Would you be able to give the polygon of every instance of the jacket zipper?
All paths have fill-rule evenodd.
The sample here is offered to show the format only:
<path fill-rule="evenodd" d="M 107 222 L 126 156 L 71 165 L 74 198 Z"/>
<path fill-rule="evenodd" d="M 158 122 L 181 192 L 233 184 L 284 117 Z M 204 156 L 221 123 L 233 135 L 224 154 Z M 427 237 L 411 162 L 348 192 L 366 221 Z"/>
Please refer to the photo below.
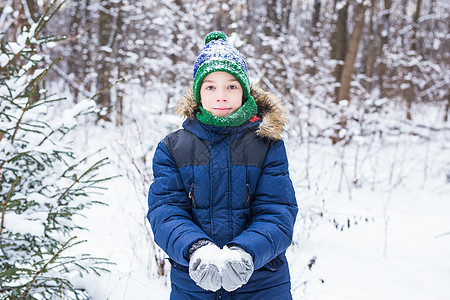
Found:
<path fill-rule="evenodd" d="M 194 182 L 193 182 L 190 187 L 188 197 L 192 200 L 192 204 L 195 209 L 197 207 L 194 197 L 194 186 L 195 186 Z"/>
<path fill-rule="evenodd" d="M 246 184 L 248 193 L 246 201 L 244 205 L 244 207 L 248 207 L 249 205 L 249 203 L 252 191 L 251 188 L 250 184 L 246 183 L 248 184 Z"/>

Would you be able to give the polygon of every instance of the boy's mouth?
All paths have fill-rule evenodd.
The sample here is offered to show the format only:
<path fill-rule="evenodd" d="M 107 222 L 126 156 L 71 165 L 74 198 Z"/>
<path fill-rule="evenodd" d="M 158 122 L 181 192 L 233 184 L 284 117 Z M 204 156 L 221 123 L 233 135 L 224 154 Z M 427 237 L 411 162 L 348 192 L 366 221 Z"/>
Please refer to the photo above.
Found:
<path fill-rule="evenodd" d="M 222 114 L 227 113 L 232 109 L 230 108 L 225 108 L 219 107 L 221 108 L 213 108 L 216 112 Z"/>
<path fill-rule="evenodd" d="M 220 107 L 216 108 L 213 108 L 214 113 L 212 114 L 216 114 L 215 115 L 220 117 L 224 117 L 229 115 L 231 111 L 231 108 L 227 108 Z"/>

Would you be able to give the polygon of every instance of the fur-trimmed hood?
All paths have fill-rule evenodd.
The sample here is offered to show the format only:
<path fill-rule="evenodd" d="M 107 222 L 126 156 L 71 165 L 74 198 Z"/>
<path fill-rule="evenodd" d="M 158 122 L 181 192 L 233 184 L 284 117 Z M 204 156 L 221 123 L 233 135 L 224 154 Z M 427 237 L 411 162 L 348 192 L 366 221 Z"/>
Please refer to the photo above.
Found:
<path fill-rule="evenodd" d="M 258 85 L 251 84 L 251 94 L 258 108 L 258 115 L 262 120 L 256 132 L 260 136 L 275 140 L 281 139 L 281 134 L 284 130 L 284 126 L 286 125 L 286 114 L 283 106 L 280 100 L 276 96 L 271 93 L 263 91 Z M 194 119 L 195 115 L 199 110 L 197 102 L 195 100 L 192 89 L 190 89 L 181 99 L 176 108 L 176 113 L 182 116 L 190 119 Z"/>

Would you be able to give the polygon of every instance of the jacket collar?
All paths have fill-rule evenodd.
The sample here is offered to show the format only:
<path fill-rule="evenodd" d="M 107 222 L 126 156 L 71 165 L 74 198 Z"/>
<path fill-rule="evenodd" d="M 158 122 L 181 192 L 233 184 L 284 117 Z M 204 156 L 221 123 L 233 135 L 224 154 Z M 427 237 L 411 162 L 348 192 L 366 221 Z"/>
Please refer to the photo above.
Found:
<path fill-rule="evenodd" d="M 220 136 L 228 136 L 232 139 L 236 138 L 248 131 L 253 131 L 257 130 L 258 125 L 260 125 L 261 121 L 260 119 L 253 122 L 247 121 L 240 126 L 236 127 L 228 127 L 209 125 L 203 123 L 196 118 L 191 119 L 187 118 L 183 123 L 183 128 L 199 137 L 200 139 L 209 140 L 214 140 Z"/>
<path fill-rule="evenodd" d="M 257 135 L 274 140 L 279 140 L 286 124 L 286 113 L 281 103 L 276 96 L 271 93 L 263 91 L 258 85 L 251 85 L 251 94 L 258 108 L 258 115 L 260 119 L 256 121 L 252 120 L 247 121 L 239 127 L 221 127 L 210 125 L 206 125 L 200 122 L 196 119 L 195 115 L 199 110 L 198 105 L 191 89 L 181 99 L 176 109 L 176 113 L 188 119 L 183 123 L 183 127 L 202 138 L 210 140 L 212 133 L 217 134 L 238 134 L 247 130 L 255 130 Z"/>

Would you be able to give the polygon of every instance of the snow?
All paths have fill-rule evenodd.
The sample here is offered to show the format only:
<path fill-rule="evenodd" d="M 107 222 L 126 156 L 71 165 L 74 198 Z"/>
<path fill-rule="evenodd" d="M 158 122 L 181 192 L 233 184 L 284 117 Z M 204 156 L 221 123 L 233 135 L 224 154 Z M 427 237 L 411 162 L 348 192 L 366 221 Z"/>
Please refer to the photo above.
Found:
<path fill-rule="evenodd" d="M 433 49 L 437 50 L 438 49 L 440 48 L 441 43 L 439 39 L 435 38 L 433 41 Z"/>
<path fill-rule="evenodd" d="M 36 212 L 31 216 L 26 214 L 22 214 L 10 213 L 5 217 L 4 222 L 5 227 L 12 232 L 24 234 L 29 234 L 39 236 L 44 236 L 44 226 L 41 220 L 47 218 L 47 213 L 40 213 Z"/>
<path fill-rule="evenodd" d="M 336 3 L 336 10 L 338 11 L 345 7 L 345 6 L 347 3 L 347 1 L 346 0 L 342 0 Z"/>
<path fill-rule="evenodd" d="M 95 110 L 96 105 L 95 101 L 90 99 L 88 100 L 84 100 L 78 103 L 73 107 L 69 109 L 66 109 L 63 113 L 63 120 L 62 120 L 64 125 L 70 128 L 76 125 L 77 123 L 76 119 L 75 119 L 79 114 L 84 113 Z"/>
<path fill-rule="evenodd" d="M 0 56 L 0 67 L 2 67 L 6 66 L 9 62 L 10 59 L 8 55 L 4 53 L 1 53 Z"/>
<path fill-rule="evenodd" d="M 101 45 L 100 50 L 105 52 L 112 53 L 113 51 L 114 50 L 110 47 L 106 46 L 102 46 Z"/>
<path fill-rule="evenodd" d="M 217 266 L 220 273 L 225 265 L 225 257 L 232 259 L 239 259 L 239 255 L 230 250 L 226 247 L 221 249 L 214 245 L 205 245 L 197 250 L 193 255 L 192 258 L 201 258 L 201 259 Z"/>
<path fill-rule="evenodd" d="M 291 268 L 301 264 L 301 258 L 318 257 L 315 265 L 306 277 L 310 277 L 313 284 L 303 287 L 301 283 L 293 286 L 294 291 L 300 287 L 304 290 L 295 294 L 302 300 L 304 296 L 309 299 L 446 299 L 450 292 L 448 284 L 450 265 L 450 238 L 437 235 L 450 228 L 450 207 L 445 195 L 436 196 L 431 193 L 412 193 L 406 189 L 395 193 L 387 221 L 377 218 L 372 222 L 357 225 L 351 229 L 338 232 L 329 225 L 323 224 L 316 229 L 303 249 L 298 249 L 304 253 L 297 254 L 295 249 L 291 249 L 289 258 L 296 257 L 296 263 L 291 264 Z M 378 200 L 366 191 L 360 194 L 368 198 L 357 198 L 365 202 L 368 207 Z M 323 278 L 324 284 L 318 283 L 317 277 Z M 294 282 L 296 275 L 294 271 L 292 277 Z M 383 251 L 386 243 L 386 253 Z M 359 206 L 354 203 L 352 207 Z"/>

